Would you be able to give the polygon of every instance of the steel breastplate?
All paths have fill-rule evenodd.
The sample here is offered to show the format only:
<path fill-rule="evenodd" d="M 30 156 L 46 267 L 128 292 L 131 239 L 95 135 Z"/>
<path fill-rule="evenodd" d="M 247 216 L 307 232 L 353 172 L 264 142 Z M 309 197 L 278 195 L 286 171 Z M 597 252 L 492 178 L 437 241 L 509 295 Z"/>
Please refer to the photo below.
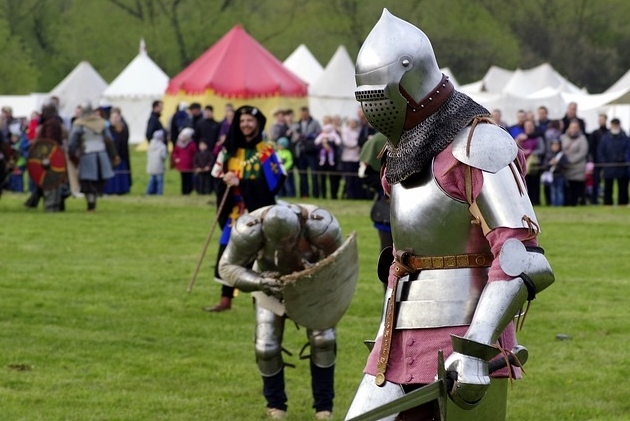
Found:
<path fill-rule="evenodd" d="M 479 226 L 471 223 L 471 216 L 467 202 L 457 200 L 447 195 L 440 187 L 434 177 L 432 167 L 428 167 L 424 172 L 391 187 L 391 209 L 392 233 L 396 250 L 409 250 L 414 254 L 424 256 L 439 256 L 472 253 L 490 253 L 490 247 Z M 448 326 L 469 325 L 479 297 L 487 281 L 488 268 L 460 268 L 458 269 L 439 269 L 425 270 L 415 274 L 401 278 L 398 290 L 398 311 L 396 329 L 430 328 Z"/>

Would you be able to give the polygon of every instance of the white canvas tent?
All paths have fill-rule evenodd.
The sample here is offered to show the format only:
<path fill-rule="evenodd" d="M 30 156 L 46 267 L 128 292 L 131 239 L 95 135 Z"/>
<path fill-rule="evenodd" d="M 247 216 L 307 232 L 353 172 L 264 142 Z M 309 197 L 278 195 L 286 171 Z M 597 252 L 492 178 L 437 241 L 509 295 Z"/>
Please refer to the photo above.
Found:
<path fill-rule="evenodd" d="M 622 77 L 604 92 L 606 94 L 613 94 L 617 96 L 616 98 L 607 104 L 607 115 L 609 119 L 616 118 L 620 119 L 622 127 L 628 132 L 630 132 L 630 68 Z"/>
<path fill-rule="evenodd" d="M 123 116 L 129 127 L 129 143 L 142 143 L 145 139 L 145 132 L 151 111 L 152 101 L 161 100 L 168 85 L 169 78 L 164 71 L 151 60 L 147 54 L 143 43 L 141 43 L 140 52 L 122 71 L 103 92 L 102 97 L 114 106 L 120 107 Z"/>
<path fill-rule="evenodd" d="M 77 106 L 83 102 L 88 101 L 94 106 L 96 106 L 103 92 L 107 87 L 107 83 L 93 67 L 86 61 L 81 61 L 49 94 L 49 96 L 57 96 L 60 100 L 61 107 L 60 111 L 63 116 L 71 116 Z"/>
<path fill-rule="evenodd" d="M 359 105 L 355 98 L 356 85 L 355 76 L 355 66 L 344 46 L 339 46 L 319 78 L 309 86 L 308 90 L 309 96 L 309 107 L 311 115 L 320 120 L 324 115 L 338 115 L 344 118 L 356 118 Z"/>
<path fill-rule="evenodd" d="M 17 118 L 22 118 L 29 119 L 34 111 L 41 111 L 42 106 L 48 97 L 48 94 L 37 93 L 33 93 L 28 95 L 0 95 L 0 107 L 9 106 L 12 110 L 12 115 Z"/>
<path fill-rule="evenodd" d="M 283 63 L 284 66 L 306 83 L 310 85 L 319 78 L 324 71 L 322 66 L 312 54 L 308 48 L 303 44 L 300 44 L 287 58 Z"/>
<path fill-rule="evenodd" d="M 531 69 L 510 71 L 493 65 L 480 81 L 461 86 L 460 90 L 470 96 L 488 109 L 501 109 L 504 120 L 509 124 L 514 124 L 517 111 L 521 109 L 528 111 L 534 111 L 541 105 L 548 107 L 550 119 L 558 119 L 563 117 L 569 102 L 576 102 L 578 106 L 578 115 L 585 120 L 588 132 L 597 128 L 597 116 L 615 95 L 591 94 L 573 84 L 561 75 L 547 62 Z"/>

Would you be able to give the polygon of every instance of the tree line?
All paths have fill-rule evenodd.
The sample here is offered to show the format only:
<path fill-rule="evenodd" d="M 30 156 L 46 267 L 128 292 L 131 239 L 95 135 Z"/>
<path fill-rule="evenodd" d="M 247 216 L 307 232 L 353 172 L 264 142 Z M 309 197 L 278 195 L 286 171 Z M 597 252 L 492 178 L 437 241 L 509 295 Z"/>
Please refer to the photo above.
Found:
<path fill-rule="evenodd" d="M 480 79 L 491 65 L 512 69 L 519 67 L 525 69 L 547 62 L 576 85 L 595 93 L 605 90 L 630 68 L 630 25 L 626 24 L 630 13 L 630 2 L 623 0 L 418 0 L 409 3 L 394 0 L 96 0 L 4 0 L 0 6 L 0 49 L 4 58 L 0 62 L 0 94 L 25 94 L 33 92 L 48 92 L 82 60 L 88 60 L 107 81 L 111 82 L 137 53 L 140 39 L 145 39 L 149 56 L 172 78 L 211 46 L 236 24 L 240 24 L 259 42 L 282 61 L 301 44 L 305 44 L 324 66 L 339 45 L 345 45 L 351 56 L 355 57 L 364 39 L 379 17 L 383 7 L 423 29 L 432 41 L 440 66 L 449 67 L 460 83 L 468 83 Z"/>

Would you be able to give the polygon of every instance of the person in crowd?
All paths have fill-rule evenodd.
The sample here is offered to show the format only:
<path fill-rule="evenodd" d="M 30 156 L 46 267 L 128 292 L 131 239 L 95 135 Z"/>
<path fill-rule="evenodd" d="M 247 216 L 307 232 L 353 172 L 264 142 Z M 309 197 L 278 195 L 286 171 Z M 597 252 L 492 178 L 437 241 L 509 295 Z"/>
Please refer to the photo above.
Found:
<path fill-rule="evenodd" d="M 230 236 L 231 228 L 242 214 L 276 203 L 275 197 L 285 180 L 286 175 L 272 145 L 263 140 L 263 136 L 266 120 L 264 114 L 256 107 L 245 105 L 235 111 L 233 120 L 222 150 L 214 164 L 212 174 L 217 179 L 216 190 L 218 207 L 224 201 L 223 207 L 219 208 L 218 223 L 222 230 L 214 275 L 217 282 L 223 283 L 218 270 L 219 262 Z M 230 309 L 234 293 L 234 287 L 223 284 L 219 304 L 203 308 L 206 312 L 222 312 Z"/>
<path fill-rule="evenodd" d="M 67 133 L 57 113 L 55 106 L 51 104 L 47 104 L 42 107 L 42 111 L 40 115 L 40 123 L 38 127 L 35 142 L 40 139 L 48 139 L 53 141 L 62 146 L 67 135 Z M 64 183 L 52 189 L 43 190 L 40 186 L 34 189 L 24 205 L 29 208 L 37 208 L 40 198 L 44 198 L 44 208 L 46 212 L 57 212 L 65 210 L 65 200 L 70 193 L 67 184 Z"/>
<path fill-rule="evenodd" d="M 524 124 L 526 120 L 526 114 L 525 110 L 519 109 L 516 114 L 516 123 L 508 128 L 508 131 L 513 138 L 516 139 L 518 135 L 524 132 Z"/>
<path fill-rule="evenodd" d="M 0 133 L 5 140 L 9 140 L 11 135 L 10 128 L 16 124 L 19 124 L 19 122 L 13 115 L 13 111 L 12 107 L 8 106 L 2 106 L 0 109 L 1 118 L 0 116 Z"/>
<path fill-rule="evenodd" d="M 11 125 L 10 130 L 10 144 L 13 151 L 13 168 L 8 178 L 8 189 L 14 192 L 23 193 L 24 191 L 24 174 L 26 171 L 26 166 L 29 147 L 30 146 L 26 134 L 19 123 Z"/>
<path fill-rule="evenodd" d="M 26 131 L 27 139 L 30 142 L 34 140 L 37 134 L 37 131 L 39 124 L 41 116 L 40 112 L 36 111 L 33 111 L 30 116 L 28 122 Z"/>
<path fill-rule="evenodd" d="M 290 148 L 290 143 L 289 139 L 285 137 L 282 137 L 276 140 L 276 152 L 287 174 L 287 179 L 278 193 L 278 197 L 295 197 L 295 184 L 293 170 L 294 162 L 293 155 Z"/>
<path fill-rule="evenodd" d="M 536 129 L 540 134 L 540 135 L 544 137 L 544 134 L 547 129 L 548 125 L 550 121 L 548 114 L 548 109 L 545 105 L 537 107 Z"/>
<path fill-rule="evenodd" d="M 224 143 L 232 123 L 234 116 L 234 112 L 235 110 L 233 104 L 227 103 L 224 107 L 224 117 L 221 122 L 221 126 L 219 134 L 219 140 L 215 148 L 215 155 L 219 155 L 218 154 Z"/>
<path fill-rule="evenodd" d="M 491 115 L 492 119 L 496 125 L 500 126 L 502 128 L 507 131 L 508 127 L 506 122 L 502 120 L 502 112 L 499 108 L 492 110 Z"/>
<path fill-rule="evenodd" d="M 567 190 L 565 196 L 565 206 L 574 206 L 584 203 L 585 185 L 586 166 L 588 154 L 588 142 L 585 135 L 581 130 L 581 126 L 579 120 L 575 119 L 570 121 L 566 132 L 561 136 L 562 150 L 568 161 L 567 165 L 564 171 L 564 175 L 567 181 Z"/>
<path fill-rule="evenodd" d="M 567 159 L 562 150 L 561 142 L 559 138 L 551 139 L 548 152 L 546 154 L 543 166 L 544 172 L 543 182 L 549 189 L 550 198 L 547 204 L 555 207 L 564 206 L 564 198 L 566 186 L 566 180 L 564 174 L 564 170 L 567 164 Z"/>
<path fill-rule="evenodd" d="M 218 141 L 221 128 L 221 124 L 214 119 L 214 109 L 212 105 L 206 105 L 203 112 L 203 116 L 197 123 L 195 127 L 195 135 L 193 136 L 198 147 L 201 141 L 205 142 L 211 154 Z"/>
<path fill-rule="evenodd" d="M 554 141 L 559 141 L 562 134 L 562 121 L 555 119 L 553 120 L 549 120 L 546 129 L 544 133 L 545 145 L 545 159 L 548 160 L 548 153 L 551 149 L 551 143 Z M 549 184 L 543 183 L 543 191 L 545 199 L 545 203 L 548 207 L 552 204 L 551 191 L 551 187 Z M 564 193 L 561 201 L 564 202 Z M 566 183 L 566 180 L 563 181 Z"/>
<path fill-rule="evenodd" d="M 199 195 L 207 195 L 212 193 L 214 189 L 214 180 L 211 174 L 211 170 L 214 163 L 214 158 L 212 154 L 212 151 L 204 140 L 201 140 L 199 144 L 197 153 L 195 155 L 193 164 L 194 168 L 194 172 L 197 178 L 196 188 Z"/>
<path fill-rule="evenodd" d="M 574 120 L 578 121 L 580 127 L 580 131 L 586 136 L 586 128 L 585 121 L 577 116 L 578 106 L 576 102 L 570 102 L 567 107 L 565 115 L 562 120 L 563 122 L 563 133 L 566 133 L 570 124 L 570 122 Z"/>
<path fill-rule="evenodd" d="M 524 131 L 517 135 L 515 139 L 517 143 L 523 150 L 526 160 L 527 170 L 526 181 L 528 193 L 532 205 L 540 205 L 540 179 L 541 167 L 545 154 L 545 143 L 543 138 L 537 130 L 533 120 L 525 120 L 523 124 Z"/>
<path fill-rule="evenodd" d="M 337 251 L 343 243 L 339 224 L 330 212 L 312 205 L 285 205 L 279 204 L 261 208 L 245 215 L 237 221 L 226 249 L 219 262 L 219 273 L 226 282 L 242 291 L 252 293 L 256 315 L 255 344 L 256 361 L 263 381 L 263 394 L 267 402 L 267 414 L 272 419 L 285 419 L 287 408 L 282 351 L 282 343 L 285 323 L 291 316 L 285 314 L 282 282 L 280 276 L 298 273 Z M 334 374 L 336 358 L 336 332 L 334 324 L 323 328 L 314 328 L 306 324 L 306 332 L 310 346 L 310 361 L 311 383 L 316 419 L 332 419 L 334 388 Z M 323 312 L 327 303 L 325 288 L 320 291 Z M 255 259 L 257 263 L 253 271 L 249 264 Z"/>
<path fill-rule="evenodd" d="M 376 133 L 376 131 L 369 122 L 366 118 L 363 109 L 359 106 L 357 109 L 357 118 L 359 119 L 360 127 L 360 132 L 358 141 L 361 148 L 366 143 L 368 139 Z"/>
<path fill-rule="evenodd" d="M 186 127 L 190 127 L 190 116 L 188 113 L 188 104 L 182 101 L 178 104 L 174 113 L 171 117 L 170 122 L 170 128 L 169 132 L 171 145 L 174 147 L 177 141 L 177 139 L 181 131 Z"/>
<path fill-rule="evenodd" d="M 316 198 L 320 197 L 319 178 L 317 171 L 318 157 L 318 149 L 315 143 L 315 139 L 321 131 L 321 127 L 320 122 L 311 116 L 308 106 L 300 108 L 300 118 L 295 128 L 295 134 L 292 139 L 295 144 L 295 154 L 297 167 L 299 172 L 300 186 L 300 197 L 305 198 L 311 197 Z M 309 170 L 311 183 L 309 192 Z"/>
<path fill-rule="evenodd" d="M 378 232 L 381 251 L 389 247 L 393 247 L 393 241 L 391 229 L 390 210 L 390 206 L 389 197 L 386 195 L 382 185 L 381 176 L 381 162 L 379 155 L 388 140 L 382 133 L 377 132 L 362 146 L 360 154 L 360 164 L 358 174 L 365 189 L 373 193 L 374 201 L 370 212 L 370 216 L 374 227 Z"/>
<path fill-rule="evenodd" d="M 366 196 L 361 185 L 358 175 L 361 148 L 358 141 L 360 133 L 360 125 L 358 119 L 348 119 L 341 131 L 341 153 L 340 157 L 341 165 L 341 169 L 344 174 L 345 184 L 345 198 L 352 200 L 361 199 Z"/>
<path fill-rule="evenodd" d="M 192 192 L 194 187 L 193 180 L 193 174 L 194 168 L 193 164 L 195 155 L 197 152 L 197 147 L 193 139 L 194 133 L 194 129 L 187 127 L 181 131 L 171 155 L 171 168 L 175 168 L 180 173 L 181 185 L 181 195 L 188 195 Z"/>
<path fill-rule="evenodd" d="M 628 193 L 629 175 L 629 170 L 628 165 L 630 162 L 627 158 L 630 153 L 630 139 L 622 128 L 619 118 L 612 118 L 610 125 L 610 129 L 602 138 L 598 146 L 598 162 L 602 164 L 601 172 L 604 185 L 603 205 L 613 205 L 613 187 L 616 182 L 617 188 L 617 205 L 624 206 L 628 205 L 629 199 Z"/>
<path fill-rule="evenodd" d="M 71 157 L 66 151 L 66 161 L 68 178 L 68 182 L 72 196 L 76 198 L 79 198 L 84 196 L 81 190 L 77 165 L 78 161 L 75 157 Z M 75 121 L 81 117 L 83 113 L 82 105 L 78 104 L 73 111 L 73 115 L 70 119 L 70 128 L 74 127 Z"/>
<path fill-rule="evenodd" d="M 132 185 L 131 163 L 129 153 L 129 129 L 122 116 L 120 108 L 114 106 L 109 112 L 109 120 L 110 124 L 109 129 L 115 149 L 119 158 L 119 163 L 113 169 L 115 176 L 107 181 L 104 192 L 106 194 L 114 194 L 121 195 L 129 193 Z"/>
<path fill-rule="evenodd" d="M 272 114 L 275 120 L 270 128 L 270 141 L 274 142 L 283 137 L 287 138 L 288 137 L 287 133 L 289 128 L 286 122 L 285 110 L 280 108 L 276 108 Z"/>
<path fill-rule="evenodd" d="M 456 89 L 441 71 L 428 38 L 419 28 L 385 11 L 363 43 L 356 60 L 356 95 L 372 125 L 388 139 L 383 155 L 383 187 L 391 199 L 391 223 L 395 252 L 381 253 L 379 278 L 388 282 L 381 322 L 359 386 L 346 417 L 350 419 L 397 400 L 413 390 L 447 376 L 453 380 L 453 387 L 438 392 L 441 403 L 448 404 L 448 415 L 467 420 L 497 420 L 506 413 L 507 377 L 520 377 L 520 368 L 509 365 L 491 376 L 489 363 L 494 357 L 504 361 L 500 349 L 512 350 L 516 343 L 514 320 L 520 309 L 554 281 L 553 273 L 536 239 L 540 229 L 532 204 L 525 192 L 524 155 L 510 135 L 491 121 L 489 111 Z M 404 411 L 387 419 L 416 420 L 441 419 L 438 405 L 434 401 Z M 383 119 L 383 107 L 395 117 Z M 443 366 L 438 370 L 440 352 L 444 354 Z"/>
<path fill-rule="evenodd" d="M 74 125 L 70 133 L 69 152 L 70 157 L 77 157 L 79 161 L 78 166 L 81 191 L 85 196 L 87 204 L 87 211 L 92 212 L 96 210 L 97 196 L 102 196 L 106 181 L 114 176 L 112 168 L 112 162 L 116 165 L 118 158 L 114 148 L 108 147 L 107 142 L 111 142 L 111 135 L 106 126 L 105 120 L 96 115 L 90 103 L 84 103 L 82 107 L 82 115 L 74 121 Z"/>
<path fill-rule="evenodd" d="M 163 102 L 160 100 L 155 100 L 152 104 L 152 110 L 149 118 L 147 124 L 145 135 L 147 141 L 150 142 L 154 133 L 159 130 L 165 131 L 160 119 L 163 108 Z"/>
<path fill-rule="evenodd" d="M 601 179 L 601 172 L 602 168 L 599 164 L 599 160 L 598 151 L 601 140 L 608 132 L 607 122 L 608 116 L 602 113 L 598 115 L 598 128 L 589 135 L 589 151 L 588 162 L 593 163 L 592 186 L 590 197 L 590 204 L 595 205 L 599 204 L 599 200 Z"/>
<path fill-rule="evenodd" d="M 203 113 L 201 108 L 201 104 L 197 102 L 192 102 L 194 103 L 191 103 L 188 110 L 189 112 L 190 118 L 188 127 L 195 129 L 196 128 L 198 123 L 203 119 Z"/>
<path fill-rule="evenodd" d="M 340 134 L 336 130 L 331 116 L 324 116 L 322 130 L 315 139 L 314 143 L 318 149 L 318 159 L 317 170 L 319 173 L 319 184 L 321 197 L 325 199 L 328 192 L 328 184 L 330 184 L 330 198 L 337 199 L 339 190 L 340 176 L 338 175 L 339 155 L 341 140 Z"/>
<path fill-rule="evenodd" d="M 97 115 L 104 119 L 107 123 L 107 127 L 110 128 L 110 117 L 112 109 L 113 108 L 111 103 L 105 99 L 101 99 L 99 102 L 99 106 L 97 107 L 95 111 Z"/>
<path fill-rule="evenodd" d="M 7 177 L 10 172 L 12 153 L 13 153 L 9 141 L 4 139 L 4 138 L 0 133 L 0 198 L 4 190 L 5 181 Z"/>
<path fill-rule="evenodd" d="M 163 130 L 159 130 L 154 133 L 147 149 L 147 161 L 146 170 L 149 177 L 148 183 L 146 191 L 146 195 L 163 195 L 164 175 L 166 168 L 165 162 L 168 155 L 167 147 L 164 142 L 166 135 Z"/>

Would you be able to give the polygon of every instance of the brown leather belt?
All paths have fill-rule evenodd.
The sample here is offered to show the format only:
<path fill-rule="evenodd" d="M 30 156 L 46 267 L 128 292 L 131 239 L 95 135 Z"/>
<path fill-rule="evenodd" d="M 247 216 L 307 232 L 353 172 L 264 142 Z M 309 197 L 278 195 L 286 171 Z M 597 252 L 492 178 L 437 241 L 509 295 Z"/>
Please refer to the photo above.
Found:
<path fill-rule="evenodd" d="M 386 309 L 384 329 L 379 357 L 377 364 L 377 373 L 375 377 L 375 384 L 378 386 L 383 386 L 386 380 L 385 375 L 390 352 L 396 309 L 396 299 L 399 280 L 406 275 L 416 273 L 422 270 L 452 269 L 465 268 L 479 268 L 491 266 L 494 256 L 490 253 L 464 254 L 440 256 L 418 256 L 406 251 L 397 251 L 394 260 L 395 279 Z"/>
<path fill-rule="evenodd" d="M 461 254 L 456 255 L 434 256 L 418 256 L 406 251 L 396 251 L 394 263 L 395 267 L 395 273 L 398 278 L 401 278 L 408 274 L 412 274 L 422 270 L 441 269 L 474 268 L 490 267 L 494 258 L 491 253 Z"/>

